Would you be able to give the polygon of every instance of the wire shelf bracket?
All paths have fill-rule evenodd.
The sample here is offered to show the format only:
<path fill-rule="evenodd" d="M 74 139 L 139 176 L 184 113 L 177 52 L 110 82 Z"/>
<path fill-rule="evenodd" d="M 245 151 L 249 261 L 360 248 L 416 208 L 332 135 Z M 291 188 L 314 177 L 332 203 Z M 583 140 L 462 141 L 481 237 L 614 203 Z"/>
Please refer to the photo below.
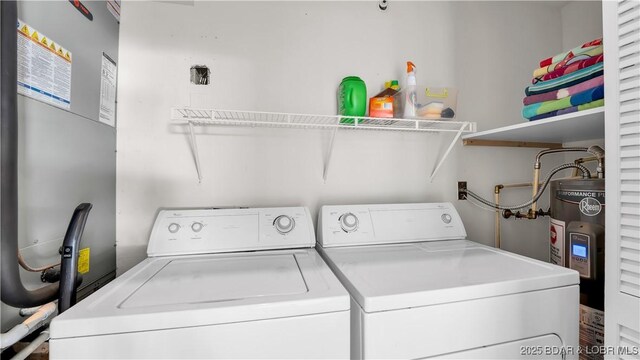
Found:
<path fill-rule="evenodd" d="M 189 139 L 199 183 L 203 180 L 197 143 L 196 126 L 264 127 L 311 129 L 325 129 L 332 130 L 322 174 L 324 182 L 326 182 L 330 166 L 335 140 L 338 130 L 351 131 L 358 131 L 363 130 L 378 131 L 437 133 L 454 133 L 453 138 L 444 154 L 437 160 L 437 164 L 429 177 L 430 183 L 434 179 L 452 150 L 455 144 L 463 134 L 476 132 L 476 123 L 444 120 L 403 119 L 393 118 L 379 118 L 333 115 L 323 115 L 246 111 L 210 109 L 201 109 L 182 107 L 171 108 L 171 122 L 175 125 L 183 125 L 188 127 Z"/>

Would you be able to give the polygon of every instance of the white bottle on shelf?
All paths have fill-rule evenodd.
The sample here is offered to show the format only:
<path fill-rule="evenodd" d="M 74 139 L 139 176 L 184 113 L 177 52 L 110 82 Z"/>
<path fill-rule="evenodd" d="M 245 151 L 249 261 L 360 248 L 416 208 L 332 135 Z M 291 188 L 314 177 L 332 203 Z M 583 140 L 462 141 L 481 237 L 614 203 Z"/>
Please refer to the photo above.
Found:
<path fill-rule="evenodd" d="M 405 100 L 404 107 L 404 118 L 416 118 L 416 109 L 417 95 L 416 91 L 417 83 L 415 75 L 415 65 L 411 61 L 407 61 L 407 68 L 406 85 L 404 89 Z"/>

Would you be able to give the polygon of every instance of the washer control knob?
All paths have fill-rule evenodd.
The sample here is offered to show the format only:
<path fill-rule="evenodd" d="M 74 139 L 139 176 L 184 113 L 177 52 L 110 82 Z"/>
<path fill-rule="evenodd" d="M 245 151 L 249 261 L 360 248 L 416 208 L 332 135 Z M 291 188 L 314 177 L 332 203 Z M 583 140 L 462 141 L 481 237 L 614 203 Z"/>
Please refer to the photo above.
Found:
<path fill-rule="evenodd" d="M 273 223 L 273 224 L 275 228 L 280 234 L 284 234 L 288 233 L 293 230 L 295 226 L 295 222 L 294 219 L 289 216 L 285 215 L 281 215 L 276 217 Z"/>
<path fill-rule="evenodd" d="M 451 214 L 445 213 L 443 214 L 442 214 L 441 218 L 444 223 L 449 224 L 452 220 Z"/>
<path fill-rule="evenodd" d="M 202 223 L 198 222 L 194 222 L 191 226 L 191 229 L 195 232 L 200 232 L 202 229 L 204 225 Z"/>
<path fill-rule="evenodd" d="M 180 225 L 176 223 L 171 223 L 168 227 L 168 231 L 171 233 L 175 233 L 179 231 L 180 227 Z"/>
<path fill-rule="evenodd" d="M 359 221 L 357 217 L 352 213 L 343 213 L 339 218 L 340 225 L 343 230 L 348 233 L 351 232 L 355 231 L 358 229 Z"/>

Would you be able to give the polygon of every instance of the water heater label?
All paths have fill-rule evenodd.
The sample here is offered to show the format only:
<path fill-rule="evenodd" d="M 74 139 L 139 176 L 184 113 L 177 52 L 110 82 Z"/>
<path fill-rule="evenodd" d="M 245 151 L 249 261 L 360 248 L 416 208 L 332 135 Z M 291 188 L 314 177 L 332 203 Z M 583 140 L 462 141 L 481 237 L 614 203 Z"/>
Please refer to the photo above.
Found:
<path fill-rule="evenodd" d="M 581 212 L 585 215 L 590 216 L 595 216 L 600 213 L 602 209 L 602 205 L 596 198 L 586 197 L 581 200 L 579 204 L 579 208 Z"/>
<path fill-rule="evenodd" d="M 565 227 L 565 223 L 566 222 L 551 218 L 550 221 L 550 262 L 557 265 L 564 266 L 564 247 Z"/>
<path fill-rule="evenodd" d="M 22 21 L 18 19 L 17 32 L 18 88 L 19 93 L 37 100 L 66 109 L 70 109 L 72 53 L 48 37 Z"/>
<path fill-rule="evenodd" d="M 602 190 L 578 190 L 562 189 L 560 190 L 556 190 L 555 198 L 562 201 L 571 203 L 575 204 L 579 204 L 583 199 L 588 198 L 594 199 L 604 206 L 605 202 L 605 192 Z"/>
<path fill-rule="evenodd" d="M 591 349 L 604 346 L 604 312 L 581 304 L 580 307 L 579 343 L 582 349 Z M 582 352 L 579 356 L 579 360 L 600 360 L 604 358 L 603 353 L 593 352 Z"/>

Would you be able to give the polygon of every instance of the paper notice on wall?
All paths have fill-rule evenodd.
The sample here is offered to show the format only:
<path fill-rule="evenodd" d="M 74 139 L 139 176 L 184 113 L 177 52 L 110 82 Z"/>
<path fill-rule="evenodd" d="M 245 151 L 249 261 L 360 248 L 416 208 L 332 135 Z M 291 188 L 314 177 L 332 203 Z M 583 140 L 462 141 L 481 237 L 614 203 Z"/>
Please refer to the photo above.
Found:
<path fill-rule="evenodd" d="M 117 68 L 116 63 L 107 54 L 103 53 L 102 60 L 101 75 L 100 98 L 99 121 L 108 125 L 115 127 L 116 107 L 116 90 Z"/>
<path fill-rule="evenodd" d="M 48 37 L 22 21 L 18 20 L 17 58 L 18 64 L 18 93 L 52 105 L 66 109 L 70 109 L 72 57 L 72 53 Z"/>
<path fill-rule="evenodd" d="M 550 223 L 550 262 L 561 266 L 565 266 L 564 261 L 564 251 L 565 243 L 564 239 L 565 235 L 565 223 L 566 222 L 551 218 Z"/>

